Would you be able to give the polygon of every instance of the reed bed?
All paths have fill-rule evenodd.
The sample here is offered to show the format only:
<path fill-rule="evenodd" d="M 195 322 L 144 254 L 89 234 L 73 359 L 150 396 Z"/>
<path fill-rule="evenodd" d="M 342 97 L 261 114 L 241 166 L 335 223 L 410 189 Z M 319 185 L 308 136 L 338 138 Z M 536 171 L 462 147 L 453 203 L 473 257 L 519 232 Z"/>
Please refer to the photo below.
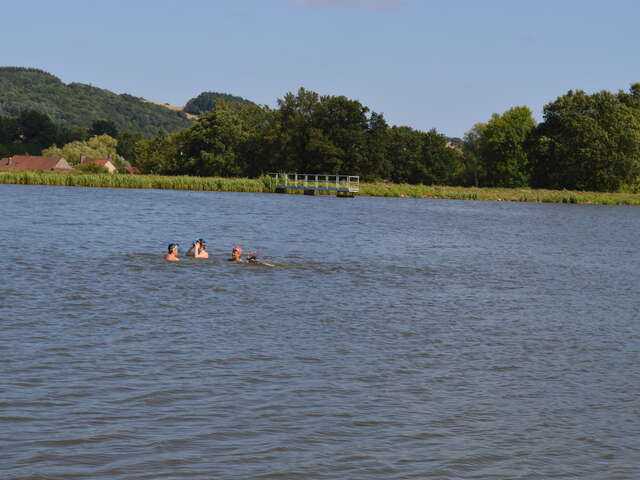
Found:
<path fill-rule="evenodd" d="M 48 185 L 92 187 L 187 190 L 239 192 L 275 193 L 276 181 L 266 175 L 256 179 L 238 178 L 144 175 L 98 174 L 64 173 L 39 171 L 0 171 L 0 184 Z M 630 193 L 609 193 L 557 190 L 457 187 L 380 183 L 361 183 L 359 195 L 406 198 L 427 198 L 557 203 L 620 205 L 640 205 L 640 194 Z"/>
<path fill-rule="evenodd" d="M 486 188 L 464 187 L 434 186 L 382 183 L 360 183 L 360 195 L 411 198 L 430 198 L 476 200 L 557 203 L 618 205 L 640 205 L 640 194 L 628 193 L 617 193 L 535 189 L 517 188 Z"/>

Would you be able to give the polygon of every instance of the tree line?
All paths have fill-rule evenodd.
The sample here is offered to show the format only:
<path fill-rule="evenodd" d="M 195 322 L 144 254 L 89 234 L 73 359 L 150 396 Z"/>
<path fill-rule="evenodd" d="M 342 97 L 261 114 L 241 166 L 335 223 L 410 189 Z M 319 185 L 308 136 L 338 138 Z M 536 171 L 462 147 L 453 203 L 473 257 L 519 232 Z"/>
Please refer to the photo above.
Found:
<path fill-rule="evenodd" d="M 570 91 L 544 107 L 542 123 L 536 123 L 528 106 L 517 106 L 474 126 L 459 143 L 432 129 L 426 132 L 403 126 L 389 126 L 381 113 L 374 112 L 359 102 L 342 96 L 322 96 L 303 88 L 278 100 L 276 108 L 219 101 L 190 128 L 136 143 L 134 162 L 146 172 L 206 176 L 253 176 L 276 171 L 359 175 L 366 181 L 493 187 L 523 187 L 604 191 L 637 190 L 640 172 L 640 83 L 635 83 L 629 91 L 588 93 L 581 91 Z"/>
<path fill-rule="evenodd" d="M 581 91 L 569 91 L 544 107 L 542 122 L 536 123 L 529 108 L 517 106 L 473 126 L 459 142 L 449 138 L 433 129 L 425 132 L 404 126 L 389 126 L 382 115 L 345 96 L 323 96 L 303 88 L 278 100 L 275 108 L 207 96 L 200 108 L 207 108 L 190 127 L 148 138 L 135 131 L 120 131 L 108 120 L 97 121 L 73 142 L 86 141 L 93 135 L 107 135 L 116 140 L 116 154 L 147 173 L 175 175 L 256 177 L 267 172 L 288 172 L 360 175 L 364 181 L 492 187 L 523 187 L 604 191 L 638 190 L 640 171 L 640 83 L 635 83 L 628 91 L 588 93 Z M 48 142 L 60 145 L 83 131 L 58 128 L 56 138 L 50 126 L 40 132 L 24 133 L 14 143 L 42 145 Z M 31 111 L 25 118 L 0 119 L 0 144 L 9 137 L 2 135 L 7 123 L 37 115 Z M 84 148 L 76 143 L 73 151 Z"/>

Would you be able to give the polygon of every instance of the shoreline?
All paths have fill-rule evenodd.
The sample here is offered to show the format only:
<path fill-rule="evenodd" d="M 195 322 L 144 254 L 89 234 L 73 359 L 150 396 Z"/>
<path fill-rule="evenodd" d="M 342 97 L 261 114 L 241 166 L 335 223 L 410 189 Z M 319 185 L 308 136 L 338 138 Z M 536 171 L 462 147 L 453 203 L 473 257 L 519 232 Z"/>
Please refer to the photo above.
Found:
<path fill-rule="evenodd" d="M 270 177 L 262 177 L 255 179 L 239 178 L 107 174 L 75 174 L 40 171 L 0 171 L 0 184 L 92 187 L 105 188 L 158 189 L 261 193 L 275 193 L 275 182 Z M 379 183 L 361 183 L 359 196 L 406 198 L 506 201 L 537 203 L 557 203 L 615 205 L 640 205 L 640 194 L 537 189 L 525 188 L 487 188 L 398 184 L 377 182 Z"/>

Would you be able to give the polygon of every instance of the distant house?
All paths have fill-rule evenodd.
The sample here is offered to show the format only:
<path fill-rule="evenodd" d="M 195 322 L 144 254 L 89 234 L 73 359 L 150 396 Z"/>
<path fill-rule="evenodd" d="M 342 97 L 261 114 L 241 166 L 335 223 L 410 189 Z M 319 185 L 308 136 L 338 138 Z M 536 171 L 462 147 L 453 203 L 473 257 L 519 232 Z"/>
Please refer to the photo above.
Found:
<path fill-rule="evenodd" d="M 128 174 L 137 175 L 141 174 L 141 171 L 136 167 L 130 166 L 126 166 L 128 167 L 124 167 L 124 172 L 122 173 Z"/>
<path fill-rule="evenodd" d="M 0 159 L 0 169 L 5 170 L 44 170 L 66 172 L 72 171 L 74 170 L 64 158 L 58 157 L 28 156 L 16 155 L 11 157 Z"/>
<path fill-rule="evenodd" d="M 102 166 L 106 168 L 109 173 L 117 173 L 117 169 L 110 159 L 104 159 L 88 158 L 83 155 L 82 154 L 80 162 L 82 164 L 94 164 Z"/>

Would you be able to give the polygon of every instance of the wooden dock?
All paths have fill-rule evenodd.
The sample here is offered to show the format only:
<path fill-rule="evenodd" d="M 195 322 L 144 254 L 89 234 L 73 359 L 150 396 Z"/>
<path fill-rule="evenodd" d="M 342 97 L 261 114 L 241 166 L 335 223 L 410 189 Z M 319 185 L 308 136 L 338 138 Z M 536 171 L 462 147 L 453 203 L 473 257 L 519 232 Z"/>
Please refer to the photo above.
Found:
<path fill-rule="evenodd" d="M 359 190 L 359 176 L 345 175 L 339 175 L 284 173 L 269 173 L 269 176 L 276 180 L 276 193 L 286 193 L 289 191 L 301 191 L 306 195 L 315 195 L 321 192 L 335 192 L 337 197 L 348 198 L 354 198 Z"/>

